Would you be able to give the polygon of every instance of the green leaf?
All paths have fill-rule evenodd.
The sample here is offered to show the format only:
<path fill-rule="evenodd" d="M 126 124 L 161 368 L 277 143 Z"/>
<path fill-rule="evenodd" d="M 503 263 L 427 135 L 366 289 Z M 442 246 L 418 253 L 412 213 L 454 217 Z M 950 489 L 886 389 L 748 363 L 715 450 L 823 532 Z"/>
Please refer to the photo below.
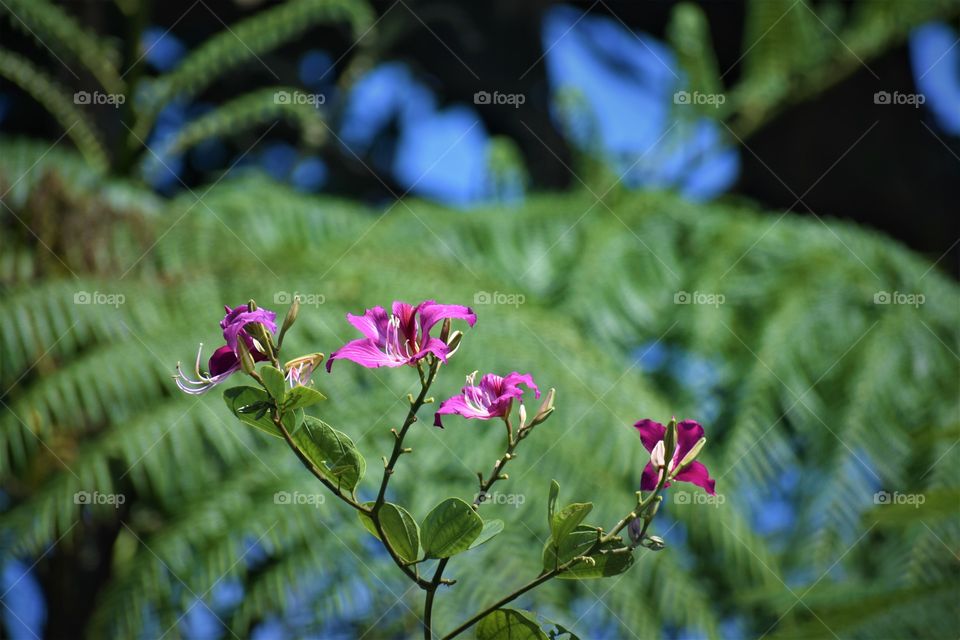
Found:
<path fill-rule="evenodd" d="M 568 535 L 577 528 L 592 509 L 592 503 L 573 503 L 553 515 L 551 519 L 551 530 L 554 541 L 561 542 Z"/>
<path fill-rule="evenodd" d="M 599 532 L 593 527 L 581 525 L 563 539 L 558 545 L 552 537 L 546 544 L 543 551 L 543 570 L 548 571 L 553 570 L 578 556 L 586 554 L 598 540 Z"/>
<path fill-rule="evenodd" d="M 556 577 L 560 579 L 594 579 L 618 575 L 623 573 L 633 566 L 635 559 L 631 552 L 603 555 L 598 553 L 590 556 L 596 564 L 578 563 Z M 600 549 L 608 551 L 623 548 L 614 542 L 609 542 Z"/>
<path fill-rule="evenodd" d="M 326 396 L 312 387 L 302 386 L 297 386 L 287 392 L 285 410 L 305 408 L 321 401 L 326 400 Z"/>
<path fill-rule="evenodd" d="M 365 473 L 366 463 L 351 439 L 345 434 L 334 429 L 322 421 L 311 416 L 305 416 L 303 420 L 303 428 L 293 437 L 296 443 L 317 468 L 328 475 L 338 486 L 352 492 Z"/>
<path fill-rule="evenodd" d="M 481 545 L 488 541 L 503 531 L 504 527 L 503 521 L 498 519 L 493 520 L 484 521 L 482 530 L 478 537 L 470 544 L 469 549 L 472 549 Z"/>
<path fill-rule="evenodd" d="M 401 506 L 385 502 L 379 512 L 379 519 L 388 541 L 399 557 L 407 562 L 412 562 L 418 559 L 419 552 L 420 530 L 413 516 Z M 379 539 L 381 539 L 372 518 L 362 513 L 358 512 L 362 524 L 369 532 Z M 364 506 L 371 507 L 375 502 L 367 502 Z"/>
<path fill-rule="evenodd" d="M 497 609 L 481 619 L 476 628 L 476 639 L 481 640 L 549 640 L 547 635 L 542 631 L 533 614 L 529 612 L 515 609 Z"/>
<path fill-rule="evenodd" d="M 560 488 L 558 483 L 554 478 L 551 482 L 548 499 L 548 525 L 552 532 L 553 528 L 553 521 Z"/>
<path fill-rule="evenodd" d="M 248 386 L 240 386 L 227 389 L 223 392 L 223 397 L 227 406 L 236 417 L 246 424 L 275 437 L 282 438 L 282 434 L 273 422 L 272 415 L 270 411 L 270 397 L 261 389 Z"/>
<path fill-rule="evenodd" d="M 286 385 L 283 373 L 277 369 L 271 366 L 265 366 L 260 369 L 260 374 L 264 385 L 271 397 L 279 404 L 283 403 L 286 392 Z"/>
<path fill-rule="evenodd" d="M 634 563 L 633 553 L 621 553 L 604 555 L 599 552 L 626 548 L 620 543 L 612 540 L 587 556 L 593 560 L 593 565 L 586 562 L 576 564 L 556 576 L 562 579 L 593 579 L 617 575 L 629 569 Z M 579 556 L 587 555 L 598 539 L 599 532 L 593 527 L 582 525 L 571 533 L 557 547 L 551 539 L 545 546 L 543 553 L 543 569 L 548 572 Z"/>
<path fill-rule="evenodd" d="M 469 504 L 458 498 L 448 498 L 439 504 L 427 515 L 422 524 L 422 543 L 426 557 L 435 558 L 446 558 L 467 550 L 479 536 L 484 526 L 482 519 Z"/>

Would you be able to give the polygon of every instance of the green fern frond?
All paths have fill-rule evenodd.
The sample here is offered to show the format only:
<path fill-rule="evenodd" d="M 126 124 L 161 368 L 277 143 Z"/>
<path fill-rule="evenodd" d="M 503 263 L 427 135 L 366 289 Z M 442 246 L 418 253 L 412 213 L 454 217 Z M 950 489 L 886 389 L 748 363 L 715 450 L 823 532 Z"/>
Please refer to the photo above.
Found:
<path fill-rule="evenodd" d="M 349 24 L 354 35 L 359 36 L 373 21 L 371 10 L 366 3 L 356 3 L 349 0 L 294 0 L 260 12 L 217 34 L 191 52 L 175 70 L 157 79 L 148 89 L 144 102 L 146 106 L 135 129 L 136 135 L 145 140 L 155 116 L 168 101 L 176 97 L 185 98 L 195 96 L 219 77 L 245 63 L 260 61 L 260 56 L 293 39 L 319 24 L 330 22 L 345 22 Z"/>
<path fill-rule="evenodd" d="M 118 52 L 107 46 L 104 40 L 84 30 L 69 14 L 45 0 L 6 0 L 0 9 L 5 10 L 12 25 L 39 40 L 39 44 L 68 54 L 82 63 L 94 76 L 108 93 L 120 95 L 126 92 L 125 84 L 117 69 L 119 57 Z"/>
<path fill-rule="evenodd" d="M 25 91 L 44 108 L 52 114 L 90 164 L 102 172 L 108 167 L 108 156 L 91 124 L 69 96 L 55 81 L 25 58 L 8 50 L 0 49 L 0 74 Z"/>

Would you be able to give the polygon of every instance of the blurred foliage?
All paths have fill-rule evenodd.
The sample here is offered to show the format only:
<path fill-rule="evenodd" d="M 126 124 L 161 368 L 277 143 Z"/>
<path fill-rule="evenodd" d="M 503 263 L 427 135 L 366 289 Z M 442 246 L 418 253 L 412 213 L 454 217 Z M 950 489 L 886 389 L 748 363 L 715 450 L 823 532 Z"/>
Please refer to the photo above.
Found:
<path fill-rule="evenodd" d="M 107 136 L 96 133 L 96 124 L 76 106 L 76 99 L 49 74 L 9 50 L 0 48 L 0 75 L 20 87 L 54 115 L 89 163 L 99 169 L 125 173 L 138 166 L 131 158 L 141 155 L 150 160 L 146 141 L 162 109 L 173 102 L 188 101 L 220 77 L 297 38 L 311 28 L 324 23 L 347 23 L 355 37 L 370 27 L 373 19 L 368 4 L 349 0 L 293 0 L 262 11 L 218 33 L 191 52 L 174 70 L 149 79 L 139 73 L 143 56 L 137 43 L 132 49 L 137 58 L 126 61 L 112 41 L 90 32 L 62 9 L 44 0 L 11 0 L 0 7 L 13 26 L 30 34 L 79 80 L 79 76 L 57 53 L 79 63 L 92 74 L 107 95 L 120 97 L 126 109 L 115 109 L 119 122 L 123 123 L 121 148 L 108 150 Z M 307 132 L 306 140 L 316 142 L 324 120 L 314 104 L 289 100 L 289 87 L 255 90 L 219 107 L 184 132 L 171 144 L 179 152 L 226 130 L 234 134 L 262 123 L 266 119 L 276 120 L 278 111 Z M 138 11 L 148 11 L 151 3 L 142 2 Z M 287 101 L 276 98 L 286 92 Z M 124 73 L 122 63 L 129 65 Z"/>
<path fill-rule="evenodd" d="M 164 107 L 179 102 L 189 102 L 222 78 L 243 69 L 245 64 L 264 64 L 260 57 L 300 38 L 311 29 L 326 23 L 349 27 L 351 47 L 340 71 L 343 84 L 354 81 L 360 70 L 372 64 L 374 55 L 421 23 L 404 12 L 376 14 L 369 2 L 349 0 L 292 0 L 262 9 L 211 36 L 169 71 L 150 76 L 144 73 L 139 29 L 149 18 L 150 2 L 119 4 L 133 34 L 127 41 L 99 36 L 49 0 L 10 0 L 0 5 L 11 26 L 30 35 L 57 60 L 51 73 L 16 53 L 0 47 L 0 75 L 25 91 L 54 117 L 87 160 L 100 170 L 126 174 L 150 161 L 149 137 Z M 818 94 L 864 66 L 867 61 L 905 40 L 910 30 L 923 22 L 960 13 L 960 0 L 925 0 L 918 2 L 875 0 L 813 2 L 809 0 L 754 0 L 747 3 L 742 49 L 736 77 L 720 74 L 705 13 L 695 2 L 678 2 L 666 33 L 693 92 L 729 95 L 719 110 L 706 103 L 695 115 L 723 119 L 736 139 L 747 137 L 789 105 Z M 294 101 L 278 106 L 276 95 L 262 87 L 222 105 L 182 132 L 167 150 L 183 151 L 213 136 L 240 132 L 260 125 L 280 112 L 304 130 L 306 143 L 318 145 L 325 136 L 327 114 L 309 103 Z M 79 81 L 80 77 L 69 64 L 78 62 L 108 95 L 126 97 L 125 105 L 110 116 L 106 134 L 100 133 L 92 118 L 72 102 L 70 92 L 53 77 L 62 64 Z M 691 109 L 680 109 L 676 117 L 690 117 Z M 274 91 L 289 91 L 280 85 Z"/>
<path fill-rule="evenodd" d="M 192 362 L 198 341 L 216 345 L 221 306 L 254 298 L 269 309 L 294 292 L 317 295 L 283 345 L 287 355 L 334 349 L 355 336 L 343 314 L 399 299 L 472 304 L 479 291 L 523 294 L 524 305 L 477 305 L 479 321 L 435 387 L 437 398 L 456 392 L 468 371 L 531 371 L 541 385 L 558 388 L 557 415 L 530 439 L 500 490 L 524 495 L 524 502 L 483 507 L 508 523 L 503 535 L 451 563 L 450 578 L 483 575 L 445 590 L 435 617 L 441 630 L 539 572 L 549 479 L 557 477 L 571 500 L 595 499 L 598 521 L 613 522 L 632 500 L 646 455 L 630 424 L 640 418 L 701 417 L 712 441 L 703 456 L 725 500 L 720 506 L 667 502 L 653 532 L 667 539 L 667 551 L 639 554 L 636 568 L 609 582 L 552 582 L 516 602 L 587 636 L 658 637 L 665 628 L 732 636 L 892 638 L 949 637 L 957 628 L 958 473 L 958 288 L 938 270 L 890 240 L 847 224 L 766 214 L 743 206 L 690 204 L 672 195 L 611 190 L 599 208 L 587 192 L 534 196 L 518 208 L 489 208 L 468 216 L 420 201 L 403 200 L 381 213 L 335 198 L 302 196 L 252 174 L 165 202 L 128 182 L 100 177 L 77 156 L 33 142 L 0 142 L 0 327 L 0 478 L 11 505 L 0 517 L 2 556 L 42 557 L 38 571 L 51 562 L 106 568 L 101 583 L 77 583 L 72 596 L 93 602 L 87 637 L 183 636 L 182 615 L 203 600 L 240 637 L 278 614 L 296 637 L 338 628 L 351 635 L 404 637 L 416 633 L 420 600 L 355 524 L 355 515 L 329 500 L 318 508 L 274 504 L 275 491 L 318 493 L 319 488 L 285 447 L 231 419 L 217 392 L 197 398 L 181 395 L 170 380 L 175 360 Z M 418 519 L 450 492 L 469 498 L 502 444 L 499 428 L 457 420 L 441 431 L 425 420 L 407 438 L 415 453 L 403 461 L 392 488 Z M 417 377 L 410 370 L 363 370 L 343 362 L 333 375 L 317 374 L 317 385 L 331 400 L 308 410 L 351 436 L 371 462 L 387 451 Z M 797 510 L 792 526 L 764 534 L 755 518 L 783 490 Z M 76 505 L 76 491 L 122 492 L 129 499 L 122 507 Z M 660 369 L 648 363 L 649 352 L 664 348 L 709 362 L 706 371 L 670 357 Z M 877 490 L 925 495 L 922 506 L 874 504 Z M 877 291 L 923 293 L 924 305 L 874 304 Z M 678 291 L 722 293 L 724 305 L 674 304 Z M 125 296 L 122 305 L 76 304 L 78 292 Z M 217 588 L 240 581 L 245 597 L 232 606 L 216 600 Z M 361 496 L 373 497 L 378 472 L 361 481 Z"/>

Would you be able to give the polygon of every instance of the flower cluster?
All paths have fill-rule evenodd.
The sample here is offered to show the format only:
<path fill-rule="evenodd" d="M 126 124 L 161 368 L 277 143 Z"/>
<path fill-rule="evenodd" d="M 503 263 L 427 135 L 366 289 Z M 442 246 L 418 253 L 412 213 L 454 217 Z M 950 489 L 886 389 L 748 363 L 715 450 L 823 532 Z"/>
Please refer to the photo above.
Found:
<path fill-rule="evenodd" d="M 445 364 L 458 348 L 462 333 L 449 331 L 449 320 L 462 320 L 473 328 L 477 315 L 467 306 L 441 304 L 428 299 L 415 306 L 396 300 L 389 314 L 380 306 L 369 309 L 361 316 L 347 314 L 347 320 L 365 336 L 347 343 L 331 354 L 326 366 L 329 373 L 335 360 L 349 360 L 367 368 L 417 366 L 427 357 Z M 200 370 L 202 343 L 198 352 L 193 379 L 187 377 L 177 364 L 176 384 L 186 393 L 200 395 L 241 369 L 244 352 L 248 353 L 254 363 L 267 360 L 277 328 L 275 312 L 251 304 L 225 308 L 226 314 L 220 323 L 225 343 L 209 357 L 207 374 Z M 672 422 L 669 426 L 645 418 L 635 424 L 643 445 L 651 455 L 641 474 L 640 487 L 645 492 L 669 487 L 672 481 L 693 483 L 715 496 L 715 483 L 704 464 L 695 460 L 705 441 L 703 427 L 695 421 Z M 443 401 L 434 415 L 434 425 L 443 428 L 442 416 L 455 415 L 476 420 L 509 419 L 515 400 L 520 403 L 521 429 L 544 420 L 553 410 L 553 392 L 530 425 L 526 425 L 526 411 L 523 405 L 524 386 L 540 399 L 540 390 L 531 375 L 513 372 L 505 376 L 487 373 L 476 382 L 477 371 L 468 375 L 460 394 Z M 284 367 L 286 380 L 291 387 L 306 385 L 324 355 L 316 353 L 290 360 Z M 431 331 L 440 321 L 446 321 L 441 337 L 432 336 Z M 265 337 L 270 346 L 260 342 Z"/>

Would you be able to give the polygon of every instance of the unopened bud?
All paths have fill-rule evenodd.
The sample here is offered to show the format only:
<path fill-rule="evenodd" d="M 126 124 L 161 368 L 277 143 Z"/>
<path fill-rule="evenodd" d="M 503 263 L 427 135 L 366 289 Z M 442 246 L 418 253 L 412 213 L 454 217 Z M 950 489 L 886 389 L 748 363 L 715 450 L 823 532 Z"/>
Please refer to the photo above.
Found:
<path fill-rule="evenodd" d="M 666 428 L 664 439 L 665 455 L 669 457 L 672 461 L 673 455 L 676 449 L 677 439 L 677 422 L 675 417 L 672 417 Z"/>
<path fill-rule="evenodd" d="M 257 306 L 254 300 L 253 301 L 252 299 L 248 301 L 248 311 L 252 312 L 257 310 Z"/>
<path fill-rule="evenodd" d="M 657 536 L 647 536 L 641 543 L 644 547 L 653 551 L 659 551 L 665 548 L 665 541 L 661 537 Z"/>
<path fill-rule="evenodd" d="M 665 448 L 664 441 L 659 441 L 650 453 L 650 460 L 656 470 L 665 467 Z"/>
<path fill-rule="evenodd" d="M 519 428 L 522 429 L 524 428 L 526 424 L 527 414 L 526 410 L 525 405 L 521 404 L 518 412 L 520 420 Z"/>
<path fill-rule="evenodd" d="M 283 338 L 288 329 L 295 323 L 299 312 L 300 306 L 299 296 L 294 296 L 293 300 L 287 312 L 283 322 L 281 328 L 278 338 L 278 343 L 282 343 Z"/>
<path fill-rule="evenodd" d="M 555 389 L 551 388 L 547 393 L 541 405 L 533 419 L 530 426 L 534 426 L 543 422 L 551 416 L 554 410 Z"/>
<path fill-rule="evenodd" d="M 463 332 L 456 330 L 451 333 L 448 342 L 447 340 L 448 350 L 447 357 L 449 358 L 451 356 L 457 351 L 460 345 L 463 336 Z"/>
<path fill-rule="evenodd" d="M 441 329 L 440 336 L 440 340 L 446 343 L 450 335 L 451 327 L 451 318 L 446 318 L 443 322 Z"/>
<path fill-rule="evenodd" d="M 249 375 L 255 375 L 255 364 L 252 356 L 244 340 L 240 339 L 237 343 L 241 368 L 243 372 Z"/>
<path fill-rule="evenodd" d="M 695 461 L 698 455 L 703 448 L 706 442 L 706 437 L 701 437 L 679 463 L 673 473 L 677 473 L 690 464 Z"/>

